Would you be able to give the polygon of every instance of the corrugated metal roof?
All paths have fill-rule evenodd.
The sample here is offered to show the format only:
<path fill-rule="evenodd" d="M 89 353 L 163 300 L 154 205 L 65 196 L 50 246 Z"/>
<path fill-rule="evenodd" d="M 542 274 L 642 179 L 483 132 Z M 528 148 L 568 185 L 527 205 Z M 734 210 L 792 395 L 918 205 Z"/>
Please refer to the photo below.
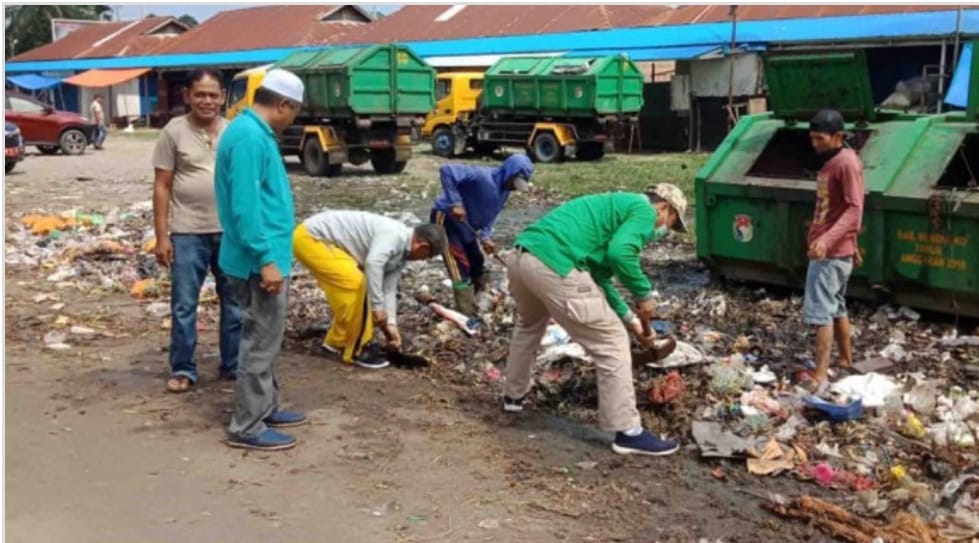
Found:
<path fill-rule="evenodd" d="M 463 55 L 495 55 L 607 49 L 626 52 L 653 47 L 722 46 L 729 43 L 731 24 L 724 22 L 666 27 L 632 28 L 526 36 L 489 37 L 469 39 L 406 42 L 416 53 L 424 57 L 443 57 Z M 805 43 L 922 38 L 937 39 L 953 35 L 956 29 L 956 11 L 875 15 L 768 21 L 746 21 L 738 25 L 738 45 L 756 45 L 786 43 Z M 278 61 L 289 53 L 304 48 L 275 48 L 249 51 L 102 59 L 87 59 L 47 62 L 9 62 L 4 65 L 8 72 L 66 71 L 97 68 L 154 67 L 171 67 L 258 64 Z M 961 30 L 965 35 L 979 35 L 979 9 L 964 9 Z"/>
<path fill-rule="evenodd" d="M 329 21 L 323 20 L 344 8 L 368 21 L 369 17 L 354 5 L 271 5 L 220 12 L 186 33 L 167 47 L 165 53 L 172 54 L 218 52 L 331 44 L 352 29 L 363 25 L 362 21 Z"/>
<path fill-rule="evenodd" d="M 606 31 L 578 32 L 531 36 L 487 37 L 482 38 L 408 43 L 420 56 L 432 56 L 486 54 L 512 54 L 559 49 L 565 50 L 612 49 L 625 51 L 656 46 L 678 47 L 700 45 L 722 45 L 730 42 L 731 23 L 714 23 L 660 27 L 614 29 Z M 769 21 L 746 21 L 738 24 L 737 39 L 739 44 L 807 43 L 831 41 L 835 42 L 922 38 L 934 38 L 952 36 L 956 29 L 956 11 L 833 17 L 814 19 L 792 19 Z M 979 9 L 964 9 L 961 30 L 965 34 L 979 34 Z"/>
<path fill-rule="evenodd" d="M 592 5 L 529 4 L 525 5 L 406 5 L 388 16 L 348 34 L 341 39 L 345 43 L 380 43 L 435 40 L 491 36 L 529 35 L 547 33 L 631 27 L 651 24 L 655 17 L 671 9 L 665 6 L 649 5 Z"/>
<path fill-rule="evenodd" d="M 178 36 L 170 34 L 153 34 L 157 31 L 171 25 L 183 32 L 187 27 L 172 17 L 150 17 L 139 21 L 113 22 L 85 26 L 52 43 L 31 50 L 11 58 L 7 62 L 72 59 L 147 55 L 160 51 Z"/>
<path fill-rule="evenodd" d="M 945 11 L 957 9 L 957 5 L 930 4 L 924 5 L 839 5 L 788 4 L 786 5 L 739 5 L 737 13 L 739 21 L 760 20 L 772 20 L 796 18 L 814 18 L 836 16 L 865 15 L 895 13 L 909 13 L 929 11 Z M 730 21 L 730 5 L 693 5 L 680 7 L 661 14 L 652 24 L 660 26 Z"/>

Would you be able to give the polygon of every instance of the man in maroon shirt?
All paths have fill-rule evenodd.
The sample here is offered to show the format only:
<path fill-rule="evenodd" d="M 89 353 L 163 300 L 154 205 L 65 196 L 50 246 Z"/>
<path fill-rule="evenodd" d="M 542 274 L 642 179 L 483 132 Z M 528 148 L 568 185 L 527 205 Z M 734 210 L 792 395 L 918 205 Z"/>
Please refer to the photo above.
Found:
<path fill-rule="evenodd" d="M 864 202 L 864 185 L 862 164 L 855 151 L 846 145 L 843 116 L 836 110 L 822 110 L 810 122 L 810 137 L 812 145 L 822 163 L 817 178 L 817 198 L 814 215 L 808 234 L 809 260 L 803 309 L 803 321 L 816 327 L 816 369 L 812 379 L 803 385 L 817 394 L 825 391 L 834 336 L 839 347 L 840 365 L 848 368 L 852 363 L 852 353 L 850 341 L 850 327 L 845 304 L 846 288 L 853 266 L 862 264 L 856 241 L 861 227 Z"/>

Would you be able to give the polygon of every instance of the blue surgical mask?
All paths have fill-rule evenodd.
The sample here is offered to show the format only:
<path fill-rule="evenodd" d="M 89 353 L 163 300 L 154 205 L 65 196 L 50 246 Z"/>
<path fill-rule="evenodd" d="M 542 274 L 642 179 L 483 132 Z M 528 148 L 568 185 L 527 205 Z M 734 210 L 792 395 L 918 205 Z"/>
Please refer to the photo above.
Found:
<path fill-rule="evenodd" d="M 656 227 L 654 231 L 654 239 L 657 240 L 661 239 L 666 236 L 669 232 L 669 228 L 664 225 Z"/>

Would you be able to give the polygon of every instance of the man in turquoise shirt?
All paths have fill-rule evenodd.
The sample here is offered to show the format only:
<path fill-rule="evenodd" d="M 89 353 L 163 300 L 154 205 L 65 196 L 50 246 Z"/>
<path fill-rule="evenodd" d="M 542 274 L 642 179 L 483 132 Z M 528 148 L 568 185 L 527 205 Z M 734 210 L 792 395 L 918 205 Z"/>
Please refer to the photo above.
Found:
<path fill-rule="evenodd" d="M 303 101 L 303 82 L 293 73 L 275 69 L 268 72 L 255 94 L 252 107 L 246 110 L 227 127 L 218 146 L 215 168 L 215 191 L 218 215 L 224 234 L 219 255 L 219 266 L 234 284 L 242 312 L 243 327 L 234 397 L 234 411 L 228 431 L 228 444 L 233 447 L 269 450 L 289 449 L 295 445 L 296 438 L 271 428 L 298 426 L 306 422 L 305 414 L 279 410 L 278 388 L 273 367 L 284 337 L 289 273 L 292 267 L 292 234 L 295 224 L 293 202 L 289 181 L 275 137 L 293 122 Z"/>

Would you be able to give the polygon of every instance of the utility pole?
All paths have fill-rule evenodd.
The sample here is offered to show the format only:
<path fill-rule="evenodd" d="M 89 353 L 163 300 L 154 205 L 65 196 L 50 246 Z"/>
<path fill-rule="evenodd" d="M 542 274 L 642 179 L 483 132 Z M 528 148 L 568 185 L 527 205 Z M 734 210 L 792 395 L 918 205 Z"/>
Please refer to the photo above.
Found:
<path fill-rule="evenodd" d="M 729 132 L 733 128 L 734 114 L 734 104 L 733 100 L 734 90 L 735 59 L 736 51 L 736 38 L 737 16 L 737 5 L 731 5 L 729 12 L 732 22 L 731 40 L 729 58 L 730 65 L 729 78 L 728 115 Z"/>

